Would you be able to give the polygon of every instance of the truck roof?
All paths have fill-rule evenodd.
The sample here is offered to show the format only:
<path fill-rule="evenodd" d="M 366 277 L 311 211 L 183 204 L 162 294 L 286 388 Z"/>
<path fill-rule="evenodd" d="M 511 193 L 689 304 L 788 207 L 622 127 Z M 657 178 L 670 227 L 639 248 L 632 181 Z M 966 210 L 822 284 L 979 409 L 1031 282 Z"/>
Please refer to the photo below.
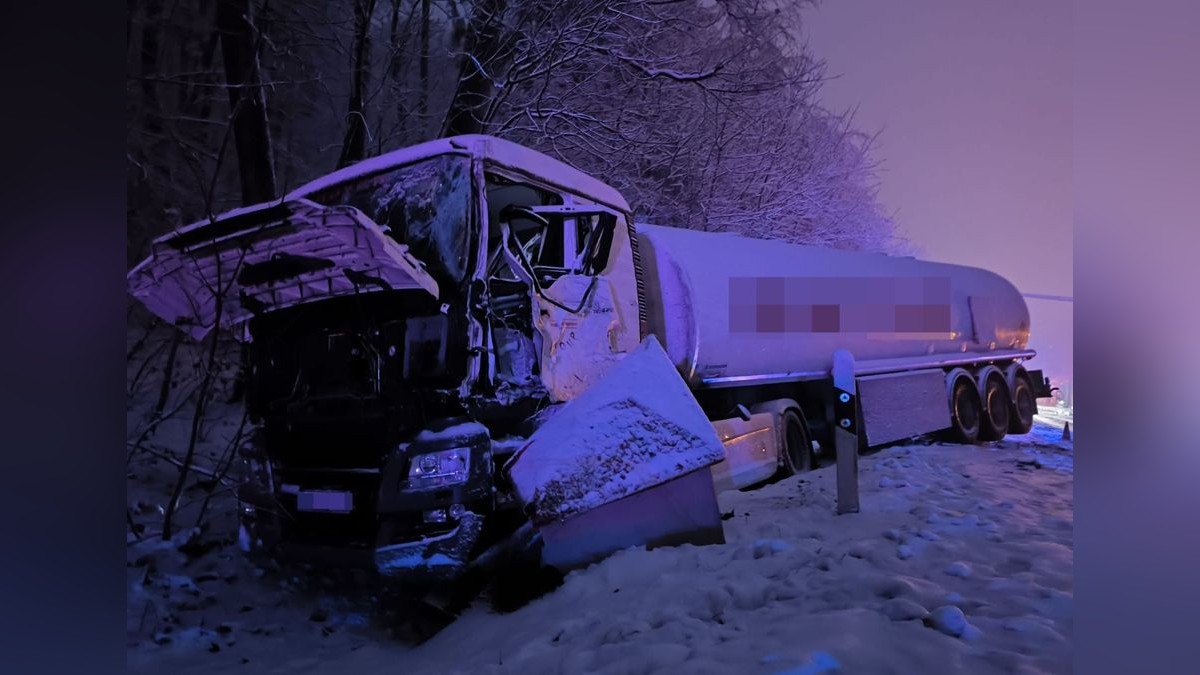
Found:
<path fill-rule="evenodd" d="M 374 174 L 439 155 L 454 154 L 481 156 L 487 163 L 536 178 L 550 185 L 599 202 L 609 207 L 628 213 L 630 208 L 623 196 L 613 187 L 563 162 L 516 143 L 485 135 L 460 135 L 435 140 L 397 150 L 364 160 L 316 179 L 294 190 L 286 196 L 285 200 L 306 197 L 327 187 Z"/>

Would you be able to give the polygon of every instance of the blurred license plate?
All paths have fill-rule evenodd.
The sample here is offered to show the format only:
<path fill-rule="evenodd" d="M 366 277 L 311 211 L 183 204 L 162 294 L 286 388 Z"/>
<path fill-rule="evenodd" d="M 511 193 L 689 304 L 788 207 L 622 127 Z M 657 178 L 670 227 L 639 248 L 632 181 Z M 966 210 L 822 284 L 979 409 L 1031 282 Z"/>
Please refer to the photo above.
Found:
<path fill-rule="evenodd" d="M 340 491 L 300 491 L 298 495 L 297 509 L 301 511 L 314 511 L 344 513 L 352 512 L 353 506 L 353 500 L 352 493 Z"/>

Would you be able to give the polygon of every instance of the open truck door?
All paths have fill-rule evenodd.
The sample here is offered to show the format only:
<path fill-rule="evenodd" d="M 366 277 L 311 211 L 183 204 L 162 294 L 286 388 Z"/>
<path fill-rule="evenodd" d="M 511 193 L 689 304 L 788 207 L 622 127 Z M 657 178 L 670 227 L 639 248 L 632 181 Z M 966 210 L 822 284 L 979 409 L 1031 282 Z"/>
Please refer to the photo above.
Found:
<path fill-rule="evenodd" d="M 423 289 L 437 298 L 439 290 L 436 282 L 406 247 L 357 209 L 345 206 L 327 207 L 303 199 L 237 210 L 175 231 L 152 242 L 152 254 L 127 275 L 131 293 L 153 313 L 200 340 L 219 323 L 224 327 L 238 325 L 257 314 L 323 299 L 376 290 Z"/>

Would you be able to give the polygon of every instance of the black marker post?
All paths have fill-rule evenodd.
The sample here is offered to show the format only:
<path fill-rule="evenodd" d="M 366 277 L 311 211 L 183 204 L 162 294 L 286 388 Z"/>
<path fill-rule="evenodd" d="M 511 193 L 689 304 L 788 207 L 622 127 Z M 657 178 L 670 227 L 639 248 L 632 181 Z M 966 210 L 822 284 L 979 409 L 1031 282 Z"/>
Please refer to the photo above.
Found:
<path fill-rule="evenodd" d="M 838 515 L 859 512 L 858 477 L 858 423 L 857 414 L 854 358 L 850 352 L 844 349 L 834 351 L 832 373 L 834 396 L 834 433 L 837 469 L 837 511 Z"/>

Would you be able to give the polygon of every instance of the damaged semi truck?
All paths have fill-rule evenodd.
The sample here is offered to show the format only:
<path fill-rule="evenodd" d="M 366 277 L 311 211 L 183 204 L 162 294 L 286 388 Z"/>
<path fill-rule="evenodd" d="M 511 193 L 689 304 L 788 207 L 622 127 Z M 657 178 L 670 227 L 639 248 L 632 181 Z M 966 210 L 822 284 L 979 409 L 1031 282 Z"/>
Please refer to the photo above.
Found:
<path fill-rule="evenodd" d="M 876 445 L 940 430 L 965 443 L 1025 432 L 1048 385 L 1039 371 L 1026 370 L 1029 315 L 1021 296 L 1007 280 L 981 269 L 633 223 L 630 206 L 614 188 L 557 160 L 521 146 L 487 136 L 459 136 L 402 149 L 329 174 L 271 203 L 239 209 L 164 235 L 128 277 L 130 292 L 152 312 L 199 339 L 218 326 L 235 330 L 245 345 L 246 406 L 255 428 L 242 450 L 247 478 L 239 490 L 243 544 L 281 556 L 367 566 L 398 580 L 452 579 L 527 523 L 504 466 L 549 413 L 587 390 L 647 336 L 655 336 L 715 429 L 726 456 L 711 469 L 716 491 L 752 486 L 776 475 L 806 470 L 833 447 L 831 357 L 839 347 L 855 354 L 862 445 Z"/>

